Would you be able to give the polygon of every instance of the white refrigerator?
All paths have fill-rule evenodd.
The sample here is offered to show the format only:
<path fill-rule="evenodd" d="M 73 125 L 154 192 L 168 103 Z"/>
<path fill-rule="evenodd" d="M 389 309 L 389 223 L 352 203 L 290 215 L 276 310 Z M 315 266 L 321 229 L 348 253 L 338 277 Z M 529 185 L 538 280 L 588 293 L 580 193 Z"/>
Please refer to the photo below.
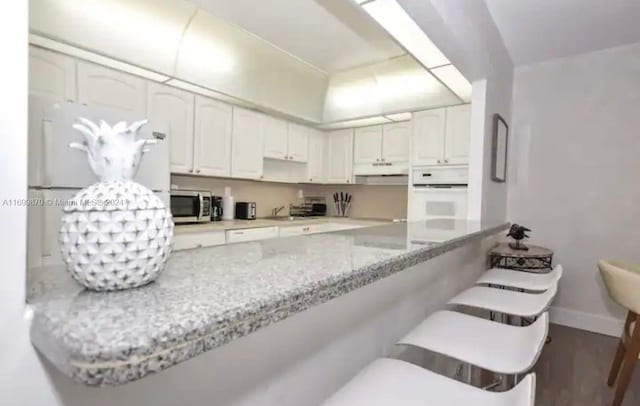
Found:
<path fill-rule="evenodd" d="M 82 142 L 83 136 L 72 127 L 80 116 L 98 123 L 101 119 L 112 125 L 120 121 L 130 122 L 146 118 L 116 110 L 112 110 L 101 107 L 94 107 L 71 102 L 61 102 L 30 94 L 29 101 L 29 123 L 28 220 L 27 268 L 62 264 L 58 241 L 58 232 L 62 215 L 62 202 L 70 198 L 82 189 L 98 181 L 89 166 L 85 153 L 69 148 L 70 142 Z M 150 146 L 150 151 L 144 154 L 139 170 L 134 180 L 152 190 L 169 206 L 170 170 L 170 156 L 168 124 L 159 122 L 150 122 L 139 131 L 140 138 L 155 138 L 159 140 L 157 144 Z"/>

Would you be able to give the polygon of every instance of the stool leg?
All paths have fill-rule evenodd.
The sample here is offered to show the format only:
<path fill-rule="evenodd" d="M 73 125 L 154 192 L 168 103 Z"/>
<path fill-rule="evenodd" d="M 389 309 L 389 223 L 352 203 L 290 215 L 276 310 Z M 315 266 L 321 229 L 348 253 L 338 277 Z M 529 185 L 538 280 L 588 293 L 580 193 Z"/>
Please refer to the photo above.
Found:
<path fill-rule="evenodd" d="M 621 406 L 627 388 L 630 382 L 635 366 L 638 361 L 638 356 L 640 353 L 640 327 L 636 327 L 628 343 L 626 353 L 624 357 L 622 368 L 619 375 L 612 406 Z M 640 316 L 636 316 L 636 326 L 640 326 Z"/>
<path fill-rule="evenodd" d="M 613 386 L 616 380 L 620 370 L 625 353 L 625 349 L 623 341 L 623 337 L 627 334 L 629 327 L 635 316 L 632 312 L 628 312 L 624 326 L 624 330 L 620 339 L 614 359 L 611 366 L 610 372 L 607 383 L 609 386 Z"/>

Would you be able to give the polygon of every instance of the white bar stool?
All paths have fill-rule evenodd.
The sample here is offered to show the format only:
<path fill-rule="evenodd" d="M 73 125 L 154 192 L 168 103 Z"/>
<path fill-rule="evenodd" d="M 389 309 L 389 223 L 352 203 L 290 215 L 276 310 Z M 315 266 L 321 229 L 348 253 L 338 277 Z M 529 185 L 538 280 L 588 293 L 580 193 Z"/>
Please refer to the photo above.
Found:
<path fill-rule="evenodd" d="M 406 362 L 393 359 L 384 358 L 377 360 L 370 364 L 324 403 L 325 406 L 450 406 L 454 405 L 493 406 L 534 406 L 535 400 L 535 374 L 529 374 L 514 388 L 505 392 L 490 392 L 453 380 Z"/>
<path fill-rule="evenodd" d="M 505 314 L 528 318 L 534 318 L 541 314 L 549 307 L 557 292 L 557 280 L 549 289 L 542 293 L 525 293 L 503 289 L 480 286 L 475 286 L 464 291 L 447 302 L 452 305 L 462 305 L 501 313 Z"/>
<path fill-rule="evenodd" d="M 479 367 L 500 374 L 517 375 L 529 371 L 534 365 L 541 354 L 548 331 L 548 314 L 544 313 L 532 324 L 526 327 L 513 326 L 499 323 L 457 312 L 449 311 L 438 311 L 428 317 L 419 325 L 397 343 L 401 345 L 410 345 L 442 354 L 467 364 Z"/>
<path fill-rule="evenodd" d="M 561 265 L 556 265 L 553 270 L 547 273 L 539 273 L 520 271 L 501 268 L 492 268 L 485 273 L 477 280 L 476 284 L 483 285 L 495 285 L 508 287 L 530 291 L 545 291 L 551 289 L 553 285 L 557 283 L 561 278 L 563 274 L 563 269 Z"/>

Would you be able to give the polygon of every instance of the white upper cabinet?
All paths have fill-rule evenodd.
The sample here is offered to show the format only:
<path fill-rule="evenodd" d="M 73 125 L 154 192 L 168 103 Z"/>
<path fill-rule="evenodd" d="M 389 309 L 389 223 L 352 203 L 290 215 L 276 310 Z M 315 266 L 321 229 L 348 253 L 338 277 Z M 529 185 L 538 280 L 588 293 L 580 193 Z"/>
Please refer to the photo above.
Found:
<path fill-rule="evenodd" d="M 288 155 L 290 160 L 298 162 L 307 162 L 308 158 L 308 146 L 309 128 L 296 123 L 289 123 L 288 138 Z"/>
<path fill-rule="evenodd" d="M 382 141 L 382 158 L 383 162 L 409 162 L 409 152 L 411 129 L 411 123 L 407 120 L 406 122 L 402 122 L 387 124 L 383 124 Z"/>
<path fill-rule="evenodd" d="M 353 129 L 344 129 L 329 132 L 327 136 L 327 177 L 326 182 L 334 184 L 347 183 L 352 183 L 353 171 Z"/>
<path fill-rule="evenodd" d="M 470 132 L 470 123 L 471 105 L 466 105 L 451 107 L 447 108 L 446 130 L 445 141 L 445 163 L 452 164 L 467 164 L 469 156 Z"/>
<path fill-rule="evenodd" d="M 294 123 L 289 122 L 265 115 L 264 118 L 264 157 L 267 158 L 300 162 L 306 162 L 308 155 L 308 134 L 310 129 L 304 126 Z"/>
<path fill-rule="evenodd" d="M 304 182 L 317 183 L 323 183 L 325 180 L 325 157 L 326 135 L 322 131 L 314 129 L 309 129 L 308 144 L 307 178 Z"/>
<path fill-rule="evenodd" d="M 67 56 L 35 47 L 29 46 L 29 92 L 41 96 L 48 97 L 55 100 L 66 101 L 76 101 L 76 64 L 75 60 Z"/>
<path fill-rule="evenodd" d="M 354 164 L 367 164 L 381 162 L 382 156 L 382 147 L 383 127 L 379 125 L 376 126 L 355 128 L 354 139 Z"/>
<path fill-rule="evenodd" d="M 138 77 L 93 64 L 84 62 L 77 62 L 78 101 L 83 104 L 94 106 L 107 107 L 111 109 L 120 109 L 131 113 L 140 114 L 140 118 L 143 119 L 146 112 L 146 81 Z"/>
<path fill-rule="evenodd" d="M 168 140 L 163 141 L 170 143 L 171 173 L 193 173 L 194 121 L 194 95 L 178 89 L 150 81 L 147 85 L 148 92 L 147 99 L 147 116 L 150 121 L 161 121 L 167 124 L 169 128 Z"/>
<path fill-rule="evenodd" d="M 266 115 L 264 117 L 264 158 L 280 159 L 284 160 L 288 159 L 288 135 L 289 131 L 288 122 Z"/>
<path fill-rule="evenodd" d="M 202 96 L 195 96 L 195 131 L 194 156 L 194 170 L 196 174 L 214 176 L 231 176 L 231 149 L 232 141 L 233 109 L 231 105 Z M 263 152 L 260 148 L 260 157 Z M 261 142 L 258 147 L 262 148 Z"/>
<path fill-rule="evenodd" d="M 231 176 L 239 178 L 258 179 L 262 178 L 263 174 L 263 125 L 264 117 L 262 114 L 249 110 L 233 107 L 232 143 Z"/>
<path fill-rule="evenodd" d="M 412 119 L 413 127 L 412 156 L 414 165 L 434 165 L 443 163 L 444 142 L 446 110 L 443 108 L 414 113 Z"/>

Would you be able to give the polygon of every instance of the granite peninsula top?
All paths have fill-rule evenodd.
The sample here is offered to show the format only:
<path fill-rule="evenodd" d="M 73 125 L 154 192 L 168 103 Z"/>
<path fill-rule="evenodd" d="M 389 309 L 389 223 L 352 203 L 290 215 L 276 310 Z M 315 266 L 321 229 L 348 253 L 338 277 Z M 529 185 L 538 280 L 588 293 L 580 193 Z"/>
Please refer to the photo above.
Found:
<path fill-rule="evenodd" d="M 500 232 L 508 227 L 508 223 L 455 220 L 430 220 L 420 222 L 398 223 L 320 234 L 283 238 L 181 251 L 172 254 L 164 271 L 156 281 L 144 287 L 126 291 L 103 293 L 87 291 L 73 281 L 62 266 L 36 268 L 28 272 L 28 305 L 32 313 L 31 340 L 38 351 L 62 372 L 78 382 L 94 386 L 121 385 L 167 368 L 283 319 L 478 239 Z"/>

